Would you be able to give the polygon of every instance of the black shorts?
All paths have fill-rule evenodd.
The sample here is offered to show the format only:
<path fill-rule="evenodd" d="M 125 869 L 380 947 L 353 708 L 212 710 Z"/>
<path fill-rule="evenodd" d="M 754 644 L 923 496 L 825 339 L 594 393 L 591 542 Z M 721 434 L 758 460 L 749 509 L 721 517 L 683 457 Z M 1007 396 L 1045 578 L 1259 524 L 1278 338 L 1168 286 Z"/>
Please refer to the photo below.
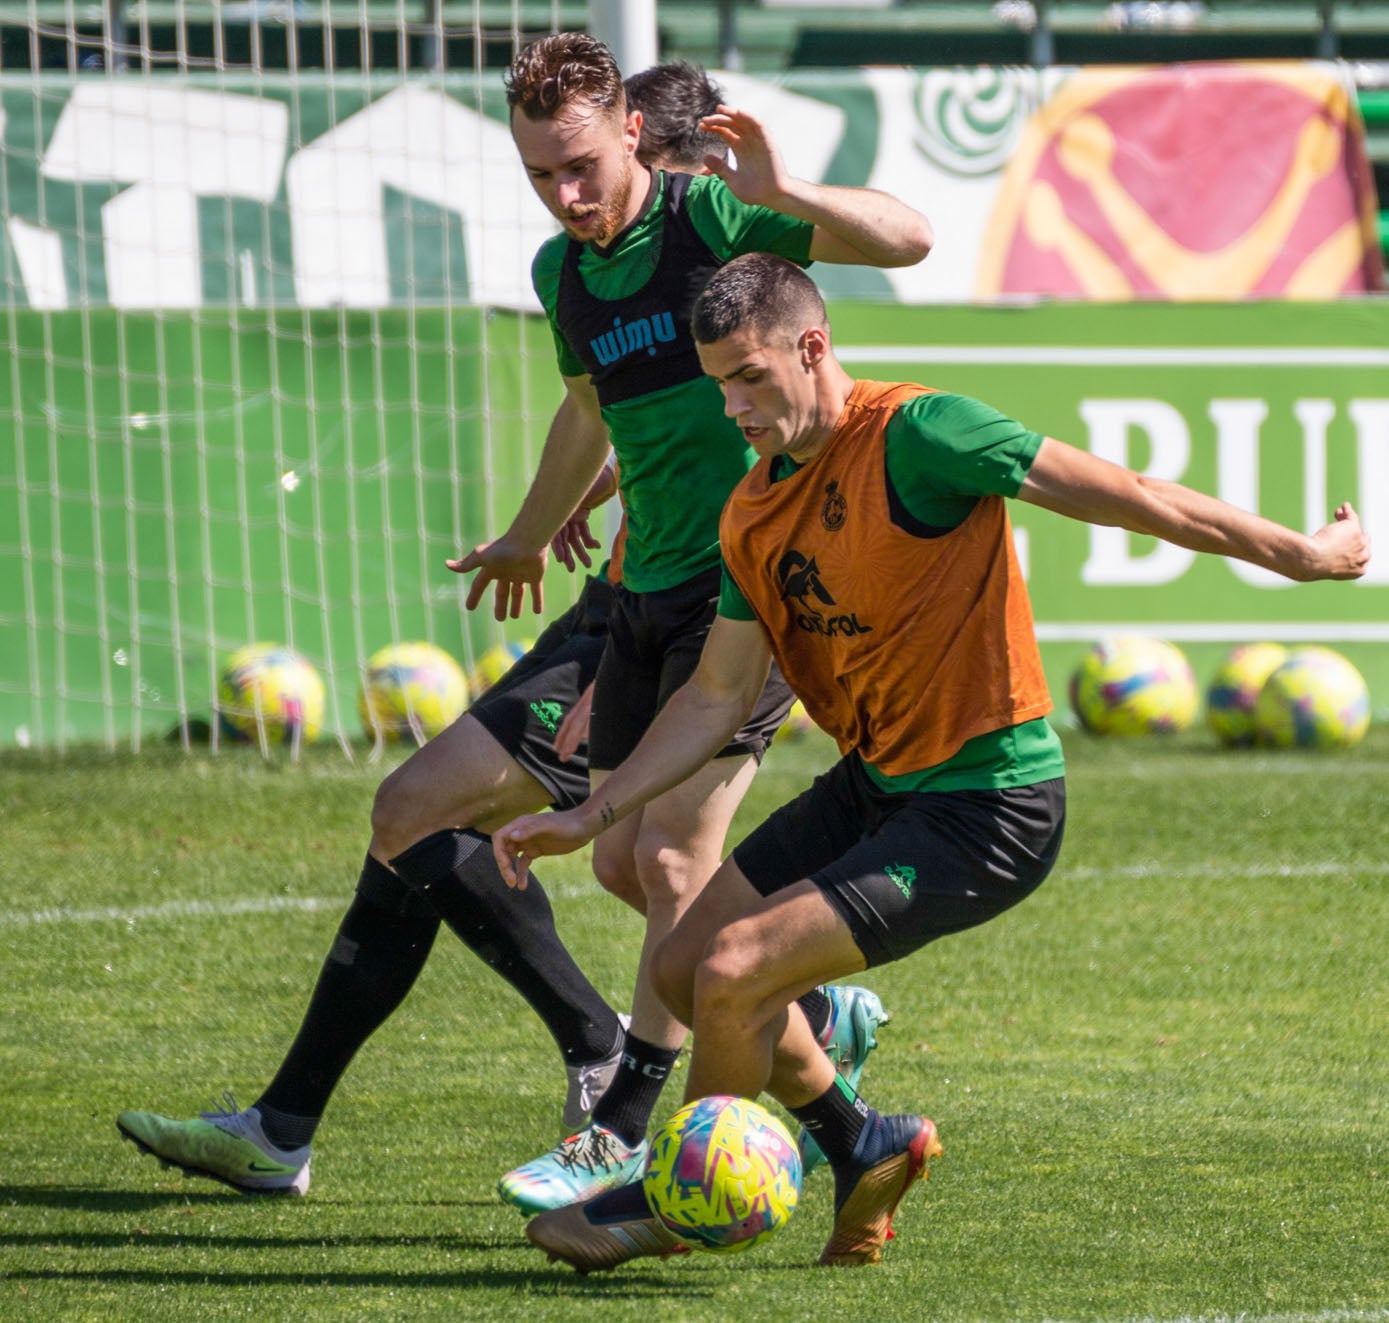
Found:
<path fill-rule="evenodd" d="M 584 801 L 589 793 L 589 754 L 583 743 L 568 762 L 560 762 L 552 741 L 564 716 L 595 678 L 605 646 L 613 590 L 605 580 L 591 575 L 574 606 L 546 627 L 533 647 L 468 709 L 519 765 L 544 787 L 556 808 L 570 808 Z"/>
<path fill-rule="evenodd" d="M 1044 880 L 1056 860 L 1065 827 L 1064 778 L 1016 788 L 898 793 L 883 791 L 870 779 L 857 755 L 850 754 L 816 779 L 806 791 L 773 813 L 733 851 L 734 862 L 763 897 L 809 877 L 844 918 L 869 967 L 902 958 L 937 938 L 981 924 L 1021 901 Z"/>
<path fill-rule="evenodd" d="M 722 572 L 717 567 L 670 589 L 635 594 L 619 585 L 615 588 L 607 648 L 599 670 L 592 713 L 589 756 L 592 767 L 611 772 L 632 752 L 664 703 L 694 672 L 716 613 Z M 774 663 L 768 681 L 749 720 L 716 757 L 751 754 L 760 761 L 795 698 Z"/>

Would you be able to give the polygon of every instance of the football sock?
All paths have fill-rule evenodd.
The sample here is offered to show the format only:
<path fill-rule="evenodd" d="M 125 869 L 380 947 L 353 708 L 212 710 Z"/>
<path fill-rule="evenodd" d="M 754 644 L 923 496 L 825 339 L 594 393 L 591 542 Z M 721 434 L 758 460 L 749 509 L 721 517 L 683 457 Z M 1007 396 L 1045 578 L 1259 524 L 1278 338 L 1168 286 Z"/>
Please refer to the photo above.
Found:
<path fill-rule="evenodd" d="M 817 987 L 798 998 L 797 1002 L 806 1018 L 817 1042 L 823 1043 L 831 1025 L 833 1010 L 831 999 L 823 987 Z"/>
<path fill-rule="evenodd" d="M 814 1139 L 836 1171 L 852 1162 L 855 1156 L 855 1148 L 868 1117 L 875 1114 L 843 1077 L 836 1075 L 834 1082 L 825 1093 L 805 1105 L 788 1109 Z"/>
<path fill-rule="evenodd" d="M 343 1072 L 360 1046 L 399 1006 L 425 964 L 440 924 L 437 916 L 402 915 L 359 893 L 346 913 L 319 976 L 297 1036 L 275 1076 L 257 1102 L 268 1139 L 279 1146 L 291 1148 L 307 1142 Z M 379 870 L 399 886 L 387 868 L 369 856 L 362 877 Z"/>
<path fill-rule="evenodd" d="M 263 1102 L 256 1103 L 260 1116 L 262 1130 L 275 1146 L 282 1149 L 294 1149 L 310 1143 L 322 1117 L 305 1117 L 283 1112 Z"/>
<path fill-rule="evenodd" d="M 643 1140 L 650 1117 L 666 1079 L 679 1054 L 679 1049 L 659 1047 L 634 1036 L 629 1030 L 625 1038 L 620 1065 L 608 1088 L 593 1109 L 592 1121 L 615 1133 L 630 1146 L 635 1146 Z"/>
<path fill-rule="evenodd" d="M 525 890 L 508 888 L 496 864 L 489 837 L 467 829 L 439 831 L 428 836 L 391 861 L 398 874 L 441 915 L 452 931 L 487 964 L 516 988 L 541 1018 L 559 1046 L 567 1065 L 585 1064 L 610 1056 L 622 1030 L 613 1010 L 577 966 L 557 933 L 550 901 L 532 873 Z"/>

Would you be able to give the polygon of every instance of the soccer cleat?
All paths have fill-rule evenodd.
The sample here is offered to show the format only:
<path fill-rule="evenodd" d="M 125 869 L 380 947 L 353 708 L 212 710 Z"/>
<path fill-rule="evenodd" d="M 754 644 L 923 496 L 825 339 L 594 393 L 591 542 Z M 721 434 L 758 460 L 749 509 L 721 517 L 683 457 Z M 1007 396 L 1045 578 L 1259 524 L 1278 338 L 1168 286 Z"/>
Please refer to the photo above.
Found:
<path fill-rule="evenodd" d="M 664 1257 L 689 1252 L 689 1246 L 676 1238 L 648 1209 L 639 1184 L 629 1184 L 595 1198 L 542 1213 L 526 1224 L 527 1239 L 548 1253 L 549 1262 L 564 1261 L 582 1274 L 611 1269 L 632 1259 L 642 1257 Z"/>
<path fill-rule="evenodd" d="M 832 1004 L 831 1021 L 819 1042 L 837 1071 L 856 1091 L 861 1080 L 868 1055 L 877 1045 L 876 1030 L 890 1019 L 877 994 L 863 987 L 831 985 L 824 988 Z M 803 1177 L 825 1163 L 823 1151 L 803 1127 L 798 1138 L 803 1158 Z"/>
<path fill-rule="evenodd" d="M 929 1175 L 928 1160 L 943 1153 L 933 1121 L 917 1115 L 872 1116 L 859 1141 L 860 1151 L 869 1143 L 878 1155 L 860 1164 L 851 1182 L 837 1178 L 835 1223 L 832 1234 L 819 1259 L 822 1266 L 856 1266 L 880 1262 L 884 1245 L 891 1236 L 894 1212 L 913 1182 Z"/>
<path fill-rule="evenodd" d="M 310 1146 L 289 1150 L 280 1149 L 269 1141 L 262 1130 L 258 1108 L 238 1110 L 230 1093 L 223 1097 L 228 1110 L 204 1112 L 196 1120 L 178 1121 L 138 1109 L 121 1112 L 115 1121 L 120 1132 L 143 1152 L 158 1158 L 164 1167 L 179 1167 L 186 1176 L 205 1176 L 245 1192 L 304 1195 L 310 1186 Z"/>
<path fill-rule="evenodd" d="M 566 1067 L 567 1091 L 562 1116 L 565 1135 L 572 1134 L 587 1125 L 593 1108 L 606 1090 L 620 1065 L 626 1031 L 630 1023 L 630 1015 L 618 1014 L 620 1029 L 617 1044 L 610 1056 L 595 1062 Z"/>
<path fill-rule="evenodd" d="M 646 1140 L 631 1148 L 619 1136 L 602 1126 L 593 1123 L 565 1139 L 549 1152 L 502 1176 L 497 1190 L 502 1199 L 527 1213 L 538 1213 L 577 1203 L 637 1179 L 642 1175 L 648 1151 Z"/>

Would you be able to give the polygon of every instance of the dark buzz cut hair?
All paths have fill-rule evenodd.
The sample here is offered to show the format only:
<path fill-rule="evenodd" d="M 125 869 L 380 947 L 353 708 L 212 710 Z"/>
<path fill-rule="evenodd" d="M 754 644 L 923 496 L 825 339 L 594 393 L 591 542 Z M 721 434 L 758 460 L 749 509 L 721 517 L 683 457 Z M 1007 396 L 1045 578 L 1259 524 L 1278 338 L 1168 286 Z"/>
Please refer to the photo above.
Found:
<path fill-rule="evenodd" d="M 668 167 L 696 174 L 703 169 L 705 156 L 712 155 L 727 159 L 728 145 L 716 135 L 699 128 L 700 119 L 715 112 L 723 99 L 722 90 L 708 76 L 702 67 L 681 61 L 658 65 L 626 78 L 624 85 L 629 109 L 639 110 L 643 117 L 637 158 L 645 166 L 658 161 Z"/>
<path fill-rule="evenodd" d="M 814 281 L 792 262 L 770 254 L 750 253 L 732 260 L 712 276 L 696 300 L 692 316 L 692 334 L 697 343 L 711 344 L 741 329 L 750 329 L 770 339 L 782 335 L 794 343 L 809 325 L 829 330 L 824 301 Z"/>
<path fill-rule="evenodd" d="M 564 32 L 543 37 L 527 45 L 516 57 L 506 75 L 506 98 L 509 111 L 519 110 L 534 122 L 550 119 L 575 102 L 626 115 L 625 95 L 620 71 L 612 52 L 604 43 L 582 32 Z"/>

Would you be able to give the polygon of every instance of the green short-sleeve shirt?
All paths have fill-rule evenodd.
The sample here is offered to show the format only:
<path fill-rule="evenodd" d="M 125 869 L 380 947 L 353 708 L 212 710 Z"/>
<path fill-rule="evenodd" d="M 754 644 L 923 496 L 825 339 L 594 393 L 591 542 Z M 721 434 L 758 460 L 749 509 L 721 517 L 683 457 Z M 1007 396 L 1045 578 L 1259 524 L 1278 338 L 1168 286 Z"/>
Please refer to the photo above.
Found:
<path fill-rule="evenodd" d="M 718 564 L 717 521 L 730 491 L 756 459 L 736 426 L 725 416 L 722 393 L 712 378 L 700 378 L 603 408 L 603 413 L 619 463 L 629 533 L 623 568 L 625 586 L 638 593 L 672 587 Z M 683 204 L 694 229 L 716 257 L 724 261 L 747 252 L 765 251 L 807 266 L 814 225 L 743 203 L 716 177 L 693 177 Z M 664 220 L 662 201 L 666 177 L 658 173 L 647 209 L 607 252 L 586 245 L 579 259 L 579 274 L 590 294 L 617 301 L 640 290 L 657 268 Z M 560 371 L 567 376 L 584 375 L 586 368 L 558 328 L 555 311 L 568 237 L 562 233 L 543 244 L 531 268 L 535 289 L 550 321 Z"/>

